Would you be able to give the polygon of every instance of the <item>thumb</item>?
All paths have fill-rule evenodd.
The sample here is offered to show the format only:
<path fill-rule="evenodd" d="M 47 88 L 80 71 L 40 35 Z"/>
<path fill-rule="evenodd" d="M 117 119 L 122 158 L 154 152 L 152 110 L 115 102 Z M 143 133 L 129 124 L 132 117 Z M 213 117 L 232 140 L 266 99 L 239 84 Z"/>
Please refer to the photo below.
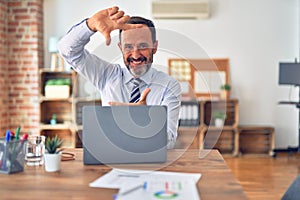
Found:
<path fill-rule="evenodd" d="M 109 44 L 110 46 L 111 41 L 111 37 L 109 33 L 103 33 L 104 38 L 105 37 L 107 47 Z"/>
<path fill-rule="evenodd" d="M 140 99 L 140 101 L 146 101 L 146 98 L 149 93 L 151 90 L 150 88 L 146 88 L 142 93 Z"/>

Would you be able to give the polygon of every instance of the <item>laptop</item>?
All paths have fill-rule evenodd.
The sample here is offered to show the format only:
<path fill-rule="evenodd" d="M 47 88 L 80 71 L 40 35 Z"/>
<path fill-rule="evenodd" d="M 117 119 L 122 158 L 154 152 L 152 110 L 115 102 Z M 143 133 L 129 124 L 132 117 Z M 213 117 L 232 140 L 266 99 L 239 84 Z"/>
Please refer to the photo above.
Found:
<path fill-rule="evenodd" d="M 94 106 L 83 106 L 83 132 L 82 136 L 83 148 L 83 161 L 85 165 L 106 164 L 124 164 L 147 163 L 159 163 L 166 162 L 167 158 L 167 106 L 105 106 L 105 107 L 93 105 Z"/>

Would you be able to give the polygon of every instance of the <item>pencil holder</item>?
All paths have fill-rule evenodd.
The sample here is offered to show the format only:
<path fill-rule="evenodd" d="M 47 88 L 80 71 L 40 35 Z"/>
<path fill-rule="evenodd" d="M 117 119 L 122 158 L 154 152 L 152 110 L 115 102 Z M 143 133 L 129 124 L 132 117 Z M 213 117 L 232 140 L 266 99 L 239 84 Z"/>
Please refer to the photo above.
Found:
<path fill-rule="evenodd" d="M 15 140 L 7 142 L 6 143 L 5 138 L 0 138 L 0 173 L 8 174 L 20 172 L 24 171 L 25 150 L 27 140 Z"/>

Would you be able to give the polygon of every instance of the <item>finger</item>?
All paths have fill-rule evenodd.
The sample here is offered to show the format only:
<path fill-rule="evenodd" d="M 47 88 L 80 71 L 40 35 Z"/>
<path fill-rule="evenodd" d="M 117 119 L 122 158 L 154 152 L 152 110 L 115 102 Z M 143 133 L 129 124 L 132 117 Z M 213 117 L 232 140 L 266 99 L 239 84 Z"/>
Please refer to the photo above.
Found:
<path fill-rule="evenodd" d="M 111 106 L 113 106 L 117 105 L 118 102 L 109 102 L 107 103 Z"/>
<path fill-rule="evenodd" d="M 109 44 L 110 46 L 111 40 L 110 33 L 103 33 L 104 38 L 105 37 L 107 47 Z"/>
<path fill-rule="evenodd" d="M 142 28 L 143 26 L 143 24 L 124 24 L 120 25 L 119 29 L 126 30 L 133 29 Z"/>
<path fill-rule="evenodd" d="M 117 20 L 117 23 L 124 24 L 130 20 L 130 16 L 126 15 L 123 16 L 123 17 Z"/>
<path fill-rule="evenodd" d="M 122 18 L 124 15 L 125 14 L 124 11 L 118 11 L 118 12 L 110 16 L 110 17 L 112 20 L 116 20 Z"/>
<path fill-rule="evenodd" d="M 146 88 L 142 93 L 139 101 L 146 101 L 146 98 L 149 93 L 151 90 L 150 88 Z"/>
<path fill-rule="evenodd" d="M 111 16 L 118 12 L 119 8 L 120 7 L 115 6 L 108 9 L 109 16 Z"/>
<path fill-rule="evenodd" d="M 127 105 L 129 105 L 129 103 L 117 102 L 108 102 L 109 105 L 114 106 Z"/>

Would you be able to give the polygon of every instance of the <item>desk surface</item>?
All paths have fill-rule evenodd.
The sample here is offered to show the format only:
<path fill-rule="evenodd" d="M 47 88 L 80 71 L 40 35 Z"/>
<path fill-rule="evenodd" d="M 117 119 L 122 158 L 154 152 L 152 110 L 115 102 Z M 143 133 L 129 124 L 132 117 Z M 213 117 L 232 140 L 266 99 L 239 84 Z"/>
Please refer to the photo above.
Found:
<path fill-rule="evenodd" d="M 0 174 L 0 193 L 1 199 L 90 199 L 96 199 L 107 200 L 112 199 L 112 195 L 118 191 L 113 189 L 93 188 L 89 187 L 89 183 L 95 180 L 107 172 L 111 170 L 111 167 L 102 165 L 96 165 L 84 166 L 82 160 L 82 149 L 73 149 L 67 151 L 76 153 L 76 160 L 62 162 L 62 168 L 60 172 L 49 173 L 44 171 L 44 166 L 33 167 L 25 166 L 24 172 L 8 175 L 4 174 Z M 209 151 L 201 151 L 201 159 L 199 159 L 199 150 L 188 150 L 174 162 L 170 162 L 168 166 L 162 168 L 161 170 L 167 171 L 182 172 L 201 173 L 202 175 L 197 185 L 201 200 L 218 199 L 229 199 L 233 200 L 242 199 L 247 199 L 240 184 L 237 181 L 223 159 L 219 152 L 215 150 Z M 172 150 L 168 152 L 168 159 L 175 158 L 182 154 L 183 150 Z M 148 169 L 148 165 L 140 165 L 142 170 Z"/>

